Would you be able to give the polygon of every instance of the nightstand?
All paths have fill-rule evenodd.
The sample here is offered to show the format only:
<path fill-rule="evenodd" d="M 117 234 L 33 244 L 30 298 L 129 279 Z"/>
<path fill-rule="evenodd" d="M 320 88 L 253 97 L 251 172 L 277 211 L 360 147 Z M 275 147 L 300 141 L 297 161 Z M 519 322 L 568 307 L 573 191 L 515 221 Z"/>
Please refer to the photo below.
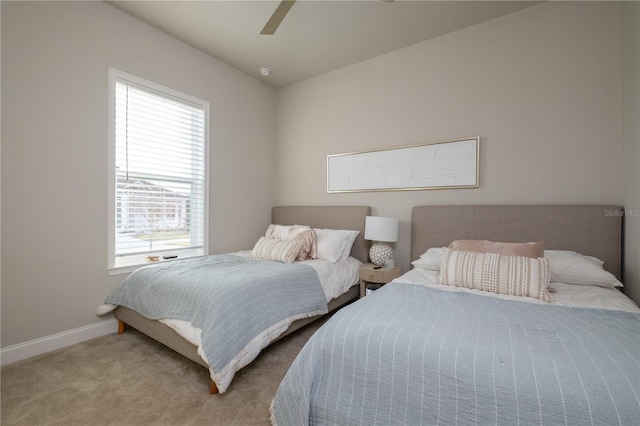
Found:
<path fill-rule="evenodd" d="M 401 269 L 398 265 L 395 269 L 385 269 L 382 267 L 378 269 L 374 269 L 374 264 L 368 263 L 360 266 L 359 274 L 360 280 L 360 299 L 366 295 L 366 285 L 371 283 L 383 285 L 393 280 L 401 275 Z"/>

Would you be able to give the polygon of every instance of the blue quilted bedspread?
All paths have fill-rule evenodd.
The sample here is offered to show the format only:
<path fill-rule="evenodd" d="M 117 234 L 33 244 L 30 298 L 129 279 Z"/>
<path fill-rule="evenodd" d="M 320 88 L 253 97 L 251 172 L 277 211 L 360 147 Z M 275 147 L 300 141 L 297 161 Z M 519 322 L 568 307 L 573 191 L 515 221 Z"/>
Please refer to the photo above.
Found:
<path fill-rule="evenodd" d="M 202 349 L 208 361 L 212 377 L 221 393 L 225 391 L 235 372 L 252 360 L 274 335 L 264 341 L 265 334 L 296 319 L 326 313 L 327 309 L 326 298 L 316 271 L 308 265 L 272 262 L 231 255 L 216 255 L 175 261 L 144 267 L 131 274 L 123 283 L 106 298 L 104 304 L 121 305 L 134 310 L 149 319 L 174 319 L 187 321 L 201 330 Z"/>
<path fill-rule="evenodd" d="M 640 313 L 565 307 L 501 299 L 461 292 L 449 292 L 417 285 L 390 283 L 372 294 L 337 313 L 306 344 L 283 380 L 272 405 L 272 419 L 279 425 L 522 425 L 640 425 Z"/>

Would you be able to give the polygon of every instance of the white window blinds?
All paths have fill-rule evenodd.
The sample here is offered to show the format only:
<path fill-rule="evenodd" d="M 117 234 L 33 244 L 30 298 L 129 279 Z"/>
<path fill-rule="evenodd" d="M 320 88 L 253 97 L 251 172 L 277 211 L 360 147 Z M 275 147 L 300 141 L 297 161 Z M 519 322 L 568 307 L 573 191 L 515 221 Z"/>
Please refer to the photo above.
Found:
<path fill-rule="evenodd" d="M 156 85 L 152 88 L 120 77 L 115 77 L 115 227 L 114 261 L 115 267 L 121 257 L 170 254 L 179 256 L 183 252 L 203 254 L 206 243 L 206 118 L 207 106 L 182 97 L 174 92 L 168 94 Z"/>

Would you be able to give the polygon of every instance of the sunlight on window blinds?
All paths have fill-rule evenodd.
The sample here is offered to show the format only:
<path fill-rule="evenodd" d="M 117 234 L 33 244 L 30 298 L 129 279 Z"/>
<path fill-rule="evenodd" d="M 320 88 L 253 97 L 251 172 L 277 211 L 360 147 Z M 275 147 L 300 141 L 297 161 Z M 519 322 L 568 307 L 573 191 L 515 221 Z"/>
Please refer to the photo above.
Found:
<path fill-rule="evenodd" d="M 116 256 L 199 248 L 204 245 L 205 135 L 205 115 L 203 107 L 118 78 L 116 85 Z"/>

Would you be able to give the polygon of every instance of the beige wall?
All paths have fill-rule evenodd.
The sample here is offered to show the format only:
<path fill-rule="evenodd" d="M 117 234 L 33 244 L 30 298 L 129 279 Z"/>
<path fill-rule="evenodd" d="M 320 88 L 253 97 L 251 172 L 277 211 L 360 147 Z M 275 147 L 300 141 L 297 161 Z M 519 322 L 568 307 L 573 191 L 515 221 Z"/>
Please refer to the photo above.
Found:
<path fill-rule="evenodd" d="M 19 343 L 98 322 L 95 312 L 98 305 L 124 276 L 107 276 L 107 169 L 108 67 L 113 67 L 209 101 L 211 105 L 211 165 L 210 246 L 213 253 L 250 247 L 269 222 L 274 197 L 275 91 L 256 80 L 136 20 L 103 2 L 2 2 L 2 268 L 2 348 Z"/>
<path fill-rule="evenodd" d="M 628 213 L 625 217 L 625 233 L 624 250 L 625 254 L 624 279 L 627 295 L 640 304 L 640 152 L 640 2 L 623 2 L 622 7 L 622 97 L 623 108 L 622 119 L 622 202 L 625 209 Z"/>
<path fill-rule="evenodd" d="M 427 204 L 621 203 L 621 129 L 621 60 L 620 5 L 608 3 L 548 2 L 400 50 L 278 90 L 278 158 L 276 204 L 362 204 L 372 206 L 374 214 L 400 218 L 401 226 L 396 257 L 406 272 L 409 264 L 411 206 Z M 481 136 L 480 189 L 332 194 L 326 193 L 326 155 L 466 137 Z"/>

